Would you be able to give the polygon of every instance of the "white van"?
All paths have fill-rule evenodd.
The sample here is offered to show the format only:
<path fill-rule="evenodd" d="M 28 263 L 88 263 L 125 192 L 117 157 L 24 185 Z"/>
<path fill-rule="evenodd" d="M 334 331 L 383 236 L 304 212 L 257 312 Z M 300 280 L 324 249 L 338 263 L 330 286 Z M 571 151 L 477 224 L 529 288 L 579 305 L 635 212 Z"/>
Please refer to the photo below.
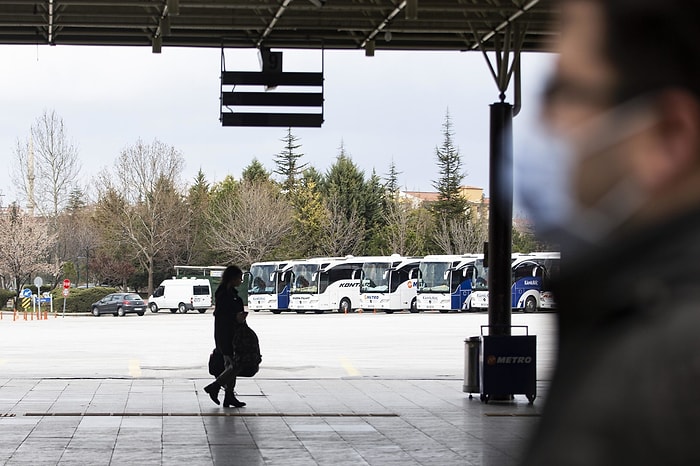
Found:
<path fill-rule="evenodd" d="M 153 293 L 148 299 L 148 305 L 151 312 L 155 313 L 162 309 L 169 309 L 171 313 L 185 313 L 191 310 L 196 310 L 203 314 L 212 304 L 212 298 L 210 282 L 206 279 L 189 278 L 165 279 L 153 292 Z"/>

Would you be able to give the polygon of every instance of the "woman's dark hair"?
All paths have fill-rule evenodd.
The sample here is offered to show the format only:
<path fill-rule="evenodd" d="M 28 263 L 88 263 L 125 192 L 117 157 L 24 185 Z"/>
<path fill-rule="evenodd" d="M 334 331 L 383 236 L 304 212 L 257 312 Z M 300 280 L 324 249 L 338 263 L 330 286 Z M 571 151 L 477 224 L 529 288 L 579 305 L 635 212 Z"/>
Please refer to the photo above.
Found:
<path fill-rule="evenodd" d="M 230 265 L 224 270 L 221 277 L 221 281 L 219 287 L 224 288 L 231 286 L 232 281 L 237 278 L 242 278 L 243 272 L 238 266 L 234 265 Z"/>
<path fill-rule="evenodd" d="M 670 88 L 682 88 L 700 98 L 700 0 L 597 0 L 602 7 L 606 23 L 605 28 L 605 52 L 620 76 L 617 100 L 622 101 L 644 94 Z"/>

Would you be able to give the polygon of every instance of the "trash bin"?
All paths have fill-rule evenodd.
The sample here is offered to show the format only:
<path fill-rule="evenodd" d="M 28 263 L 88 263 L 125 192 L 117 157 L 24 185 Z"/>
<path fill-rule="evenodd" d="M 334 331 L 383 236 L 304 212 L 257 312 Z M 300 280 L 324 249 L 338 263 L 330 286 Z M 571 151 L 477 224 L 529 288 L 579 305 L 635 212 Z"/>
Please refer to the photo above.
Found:
<path fill-rule="evenodd" d="M 480 387 L 481 399 L 487 403 L 491 397 L 507 397 L 517 394 L 525 394 L 530 404 L 534 402 L 536 395 L 536 336 L 530 334 L 527 326 L 509 326 L 512 328 L 521 327 L 525 329 L 525 335 L 483 335 L 483 329 L 490 326 L 482 326 L 482 332 L 480 352 Z"/>
<path fill-rule="evenodd" d="M 463 392 L 470 394 L 468 398 L 472 399 L 472 393 L 478 393 L 480 390 L 480 377 L 479 375 L 480 365 L 479 361 L 480 357 L 481 337 L 477 336 L 474 336 L 464 340 L 465 344 L 464 375 Z"/>

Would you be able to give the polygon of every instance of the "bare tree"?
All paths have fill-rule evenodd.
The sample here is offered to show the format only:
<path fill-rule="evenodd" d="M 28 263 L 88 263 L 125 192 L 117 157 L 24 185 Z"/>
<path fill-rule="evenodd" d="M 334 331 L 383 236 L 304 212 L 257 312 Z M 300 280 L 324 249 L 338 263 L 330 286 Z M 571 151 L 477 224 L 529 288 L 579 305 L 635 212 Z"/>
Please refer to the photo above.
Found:
<path fill-rule="evenodd" d="M 435 235 L 434 241 L 444 254 L 462 254 L 479 252 L 483 250 L 483 244 L 487 237 L 487 224 L 482 220 L 471 221 L 466 215 L 462 217 L 448 220 L 443 217 L 442 222 Z"/>
<path fill-rule="evenodd" d="M 406 255 L 421 255 L 425 248 L 425 243 L 432 219 L 428 211 L 424 209 L 418 209 L 412 208 L 409 202 L 397 200 L 390 203 L 384 216 L 384 219 L 387 225 L 384 230 L 384 233 L 388 247 L 391 252 Z"/>
<path fill-rule="evenodd" d="M 243 182 L 238 185 L 235 195 L 231 193 L 214 199 L 212 203 L 212 213 L 210 220 L 209 245 L 215 250 L 221 252 L 223 260 L 236 262 L 244 266 L 263 259 L 281 243 L 287 233 L 291 231 L 293 223 L 289 204 L 272 184 L 264 182 Z"/>
<path fill-rule="evenodd" d="M 188 228 L 188 218 L 179 182 L 184 162 L 181 153 L 174 148 L 156 140 L 150 145 L 138 140 L 135 144 L 124 149 L 115 164 L 113 172 L 104 171 L 100 174 L 98 183 L 100 195 L 99 207 L 99 224 L 108 231 L 106 236 L 114 239 L 126 247 L 125 251 L 132 251 L 139 263 L 148 273 L 148 293 L 153 292 L 153 276 L 156 259 L 161 253 L 169 248 L 173 239 L 179 237 L 182 230 Z"/>
<path fill-rule="evenodd" d="M 55 217 L 68 205 L 71 193 L 76 186 L 80 170 L 77 147 L 69 141 L 63 120 L 55 111 L 45 111 L 32 125 L 29 138 L 23 142 L 17 141 L 15 152 L 17 164 L 14 168 L 15 183 L 20 187 L 30 213 L 34 214 L 34 208 L 40 214 Z"/>
<path fill-rule="evenodd" d="M 322 226 L 323 234 L 321 240 L 321 249 L 326 256 L 334 256 L 355 255 L 360 249 L 364 236 L 364 223 L 355 209 L 349 211 L 342 206 L 338 198 L 331 196 L 327 202 L 327 222 Z"/>
<path fill-rule="evenodd" d="M 0 249 L 0 274 L 10 279 L 9 281 L 17 292 L 17 297 L 22 288 L 29 283 L 32 276 L 41 273 L 57 273 L 48 259 L 50 250 L 55 246 L 56 235 L 51 234 L 46 221 L 39 217 L 30 216 L 22 212 L 16 204 L 12 205 L 0 214 L 0 244 L 4 245 Z"/>

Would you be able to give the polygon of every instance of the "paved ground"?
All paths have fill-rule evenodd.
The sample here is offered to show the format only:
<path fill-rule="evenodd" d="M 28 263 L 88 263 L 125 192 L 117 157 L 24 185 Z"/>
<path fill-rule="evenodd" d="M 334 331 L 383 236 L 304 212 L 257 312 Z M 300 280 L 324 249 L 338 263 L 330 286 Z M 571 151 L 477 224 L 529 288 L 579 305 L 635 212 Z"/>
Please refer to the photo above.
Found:
<path fill-rule="evenodd" d="M 536 422 L 548 381 L 538 374 L 538 397 L 533 407 L 519 394 L 511 404 L 484 403 L 463 393 L 463 337 L 472 335 L 486 317 L 482 315 L 455 315 L 274 316 L 262 313 L 253 315 L 251 321 L 263 340 L 264 366 L 256 378 L 240 379 L 237 391 L 248 407 L 228 410 L 213 404 L 201 387 L 209 383 L 203 360 L 210 345 L 211 315 L 157 315 L 121 318 L 70 317 L 38 322 L 13 322 L 5 315 L 0 324 L 0 464 L 13 465 L 358 465 L 516 465 L 526 438 Z M 553 315 L 514 316 L 514 324 L 525 322 L 538 337 L 538 356 L 546 363 L 537 372 L 546 376 L 551 368 Z M 378 347 L 361 343 L 376 335 L 384 335 Z M 48 341 L 49 347 L 38 345 L 36 341 Z M 175 342 L 181 354 L 172 353 Z M 198 335 L 207 333 L 204 343 Z M 317 351 L 303 351 L 312 345 Z"/>

